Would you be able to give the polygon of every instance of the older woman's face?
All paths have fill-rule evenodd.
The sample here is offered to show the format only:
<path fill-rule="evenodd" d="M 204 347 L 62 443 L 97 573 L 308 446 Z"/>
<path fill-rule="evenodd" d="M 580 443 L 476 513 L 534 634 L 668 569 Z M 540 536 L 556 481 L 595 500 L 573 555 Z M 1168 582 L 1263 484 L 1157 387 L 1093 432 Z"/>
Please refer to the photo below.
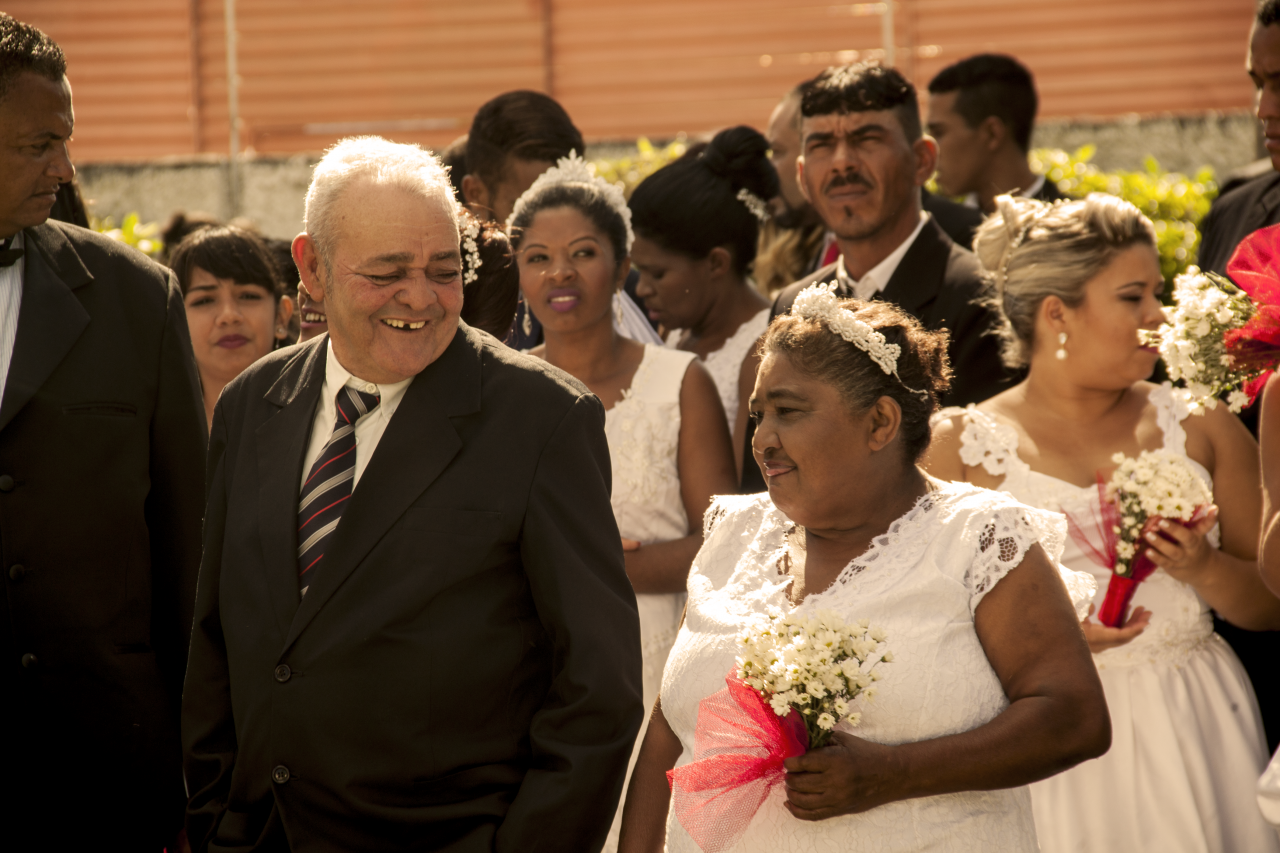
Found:
<path fill-rule="evenodd" d="M 752 441 L 753 456 L 763 471 L 772 502 L 794 522 L 813 529 L 840 528 L 849 507 L 859 504 L 866 485 L 859 473 L 864 469 L 872 452 L 867 442 L 871 428 L 869 415 L 854 415 L 836 387 L 799 371 L 786 354 L 768 353 L 762 361 L 749 407 L 758 425 Z"/>
<path fill-rule="evenodd" d="M 1083 301 L 1077 307 L 1063 309 L 1067 338 L 1065 348 L 1068 356 L 1064 366 L 1080 384 L 1093 387 L 1125 388 L 1150 376 L 1158 359 L 1158 351 L 1139 344 L 1138 329 L 1157 329 L 1164 317 L 1159 297 L 1164 285 L 1156 252 L 1150 246 L 1138 245 L 1125 249 L 1100 273 L 1085 285 Z M 1052 357 L 1059 345 L 1055 334 L 1046 330 L 1041 343 L 1041 357 Z"/>
<path fill-rule="evenodd" d="M 613 295 L 620 285 L 628 265 L 617 263 L 607 236 L 586 216 L 575 208 L 567 206 L 540 210 L 524 230 L 517 256 L 522 294 L 538 320 L 549 333 L 571 332 L 610 320 Z"/>
<path fill-rule="evenodd" d="M 225 384 L 258 359 L 269 353 L 278 339 L 282 339 L 293 306 L 287 296 L 277 302 L 269 288 L 259 284 L 246 284 L 216 277 L 204 269 L 197 267 L 192 270 L 190 283 L 184 300 L 193 349 L 201 374 L 206 380 Z"/>

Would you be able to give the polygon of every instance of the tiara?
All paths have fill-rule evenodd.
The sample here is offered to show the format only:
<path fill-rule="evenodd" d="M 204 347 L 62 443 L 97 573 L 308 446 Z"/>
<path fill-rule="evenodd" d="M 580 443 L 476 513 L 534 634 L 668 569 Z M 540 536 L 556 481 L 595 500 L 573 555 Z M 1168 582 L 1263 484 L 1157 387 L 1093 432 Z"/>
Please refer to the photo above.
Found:
<path fill-rule="evenodd" d="M 465 254 L 463 261 L 464 268 L 463 283 L 465 287 L 478 279 L 477 269 L 483 264 L 479 252 L 477 241 L 481 231 L 480 222 L 472 217 L 462 232 L 462 244 Z"/>
<path fill-rule="evenodd" d="M 516 202 L 506 223 L 508 231 L 532 198 L 545 188 L 556 185 L 578 183 L 596 187 L 609 205 L 622 218 L 626 233 L 626 252 L 630 252 L 634 239 L 631 223 L 631 212 L 621 187 L 596 175 L 593 168 L 574 150 L 566 157 L 560 158 L 555 165 L 542 173 Z"/>
<path fill-rule="evenodd" d="M 929 397 L 928 392 L 911 388 L 903 381 L 897 370 L 897 361 L 901 353 L 900 345 L 889 343 L 883 334 L 855 316 L 853 312 L 841 306 L 840 301 L 835 295 L 838 285 L 834 282 L 827 284 L 814 284 L 802 290 L 793 303 L 791 314 L 822 322 L 829 330 L 866 353 L 887 375 L 893 375 L 905 389 L 927 401 Z"/>
<path fill-rule="evenodd" d="M 766 202 L 745 188 L 742 188 L 737 192 L 736 199 L 742 202 L 756 219 L 761 223 L 766 222 L 770 217 Z"/>

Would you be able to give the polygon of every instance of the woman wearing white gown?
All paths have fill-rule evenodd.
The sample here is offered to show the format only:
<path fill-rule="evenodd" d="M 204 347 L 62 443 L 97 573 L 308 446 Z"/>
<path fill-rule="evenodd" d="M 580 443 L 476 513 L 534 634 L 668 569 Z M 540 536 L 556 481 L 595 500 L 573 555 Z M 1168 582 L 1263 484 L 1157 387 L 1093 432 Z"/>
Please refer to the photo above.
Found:
<path fill-rule="evenodd" d="M 1252 791 L 1267 757 L 1253 690 L 1236 656 L 1213 631 L 1210 609 L 1246 629 L 1276 627 L 1276 603 L 1262 585 L 1256 565 L 1260 505 L 1257 447 L 1243 426 L 1222 406 L 1192 418 L 1178 391 L 1146 382 L 1158 354 L 1140 345 L 1137 331 L 1156 328 L 1163 319 L 1159 295 L 1163 285 L 1152 225 L 1135 207 L 1111 196 L 1094 195 L 1055 206 L 1003 196 L 975 242 L 979 258 L 994 277 L 1006 327 L 1006 357 L 1029 368 L 1024 382 L 975 407 L 941 412 L 926 466 L 933 475 L 1002 490 L 1026 504 L 1061 512 L 1086 514 L 1097 503 L 1096 476 L 1114 469 L 1111 455 L 1163 448 L 1184 455 L 1215 489 L 1216 510 L 1191 530 L 1172 525 L 1154 545 L 1158 571 L 1138 587 L 1127 623 L 1112 630 L 1087 619 L 1084 626 L 1107 697 L 1114 735 L 1109 753 L 1031 787 L 1040 847 L 1047 853 L 1159 850 L 1163 853 L 1219 853 L 1280 851 L 1280 843 L 1259 816 Z M 1100 604 L 1112 575 L 1069 540 L 1062 563 L 1096 575 Z"/>
<path fill-rule="evenodd" d="M 545 343 L 531 351 L 584 383 L 604 403 L 612 472 L 612 505 L 626 554 L 626 569 L 637 596 L 643 658 L 642 684 L 645 706 L 653 707 L 663 668 L 679 627 L 689 566 L 703 539 L 699 527 L 690 528 L 689 519 L 700 519 L 715 494 L 733 492 L 736 482 L 727 429 L 713 383 L 693 354 L 637 343 L 614 328 L 615 297 L 629 270 L 630 226 L 622 194 L 604 181 L 592 177 L 581 160 L 567 157 L 537 180 L 517 202 L 509 226 L 517 258 L 524 301 L 542 325 Z M 617 820 L 608 845 L 616 843 Z"/>
<path fill-rule="evenodd" d="M 692 760 L 700 701 L 722 688 L 735 663 L 738 634 L 767 609 L 833 609 L 849 622 L 864 617 L 885 628 L 893 658 L 872 701 L 856 700 L 863 719 L 857 730 L 837 730 L 834 744 L 787 761 L 786 783 L 773 788 L 730 851 L 737 853 L 846 853 L 850 851 L 928 851 L 1030 853 L 1037 847 L 1026 784 L 1104 751 L 1108 740 L 1106 707 L 1074 609 L 1053 562 L 1066 534 L 1061 517 L 1026 507 L 996 492 L 933 480 L 915 464 L 929 442 L 929 419 L 948 380 L 945 332 L 929 332 L 889 303 L 840 302 L 828 290 L 797 298 L 792 314 L 775 320 L 764 339 L 764 357 L 750 405 L 759 424 L 752 447 L 767 476 L 768 494 L 718 498 L 705 518 L 706 540 L 690 574 L 686 619 L 670 658 L 627 798 L 621 850 L 632 853 L 695 853 L 699 849 L 678 817 L 670 813 L 666 770 Z"/>
<path fill-rule="evenodd" d="M 720 131 L 705 147 L 691 149 L 685 156 L 655 172 L 636 188 L 629 202 L 637 235 L 631 258 L 640 275 L 637 290 L 652 318 L 661 324 L 669 347 L 698 355 L 715 384 L 734 440 L 735 460 L 741 461 L 747 414 L 740 400 L 740 376 L 745 358 L 768 324 L 769 304 L 747 278 L 756 253 L 760 223 L 766 212 L 766 201 L 779 194 L 777 173 L 768 158 L 768 140 L 747 126 Z"/>

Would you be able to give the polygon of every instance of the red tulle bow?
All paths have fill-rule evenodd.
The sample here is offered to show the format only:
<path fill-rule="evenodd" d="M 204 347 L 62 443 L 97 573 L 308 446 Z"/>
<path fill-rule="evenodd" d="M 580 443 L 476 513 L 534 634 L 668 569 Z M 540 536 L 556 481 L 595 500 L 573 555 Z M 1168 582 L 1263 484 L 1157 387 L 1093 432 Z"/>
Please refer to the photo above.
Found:
<path fill-rule="evenodd" d="M 1236 367 L 1266 371 L 1249 382 L 1242 389 L 1252 403 L 1261 392 L 1280 358 L 1280 224 L 1254 231 L 1240 243 L 1227 265 L 1227 274 L 1250 298 L 1258 312 L 1240 329 L 1229 330 L 1224 336 L 1224 343 Z"/>
<path fill-rule="evenodd" d="M 806 753 L 809 736 L 798 712 L 793 710 L 784 717 L 777 716 L 761 695 L 739 680 L 734 670 L 726 678 L 726 688 L 704 698 L 699 704 L 694 740 L 694 761 L 666 773 L 672 789 L 672 808 L 681 825 L 704 853 L 719 853 L 739 840 L 773 787 L 784 781 L 784 759 Z"/>

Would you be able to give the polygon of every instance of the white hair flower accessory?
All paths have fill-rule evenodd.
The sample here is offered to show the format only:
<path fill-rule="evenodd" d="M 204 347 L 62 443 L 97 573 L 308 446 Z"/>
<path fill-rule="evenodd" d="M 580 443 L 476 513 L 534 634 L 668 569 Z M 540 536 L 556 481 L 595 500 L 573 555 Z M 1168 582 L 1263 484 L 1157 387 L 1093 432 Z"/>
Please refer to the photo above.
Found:
<path fill-rule="evenodd" d="M 770 218 L 767 203 L 744 187 L 737 192 L 736 198 L 743 203 L 752 214 L 761 223 L 765 222 Z"/>
<path fill-rule="evenodd" d="M 595 174 L 593 165 L 589 164 L 574 150 L 566 157 L 560 158 L 554 166 L 542 173 L 516 202 L 506 224 L 508 231 L 531 199 L 546 187 L 563 184 L 580 183 L 596 187 L 623 221 L 626 233 L 626 250 L 629 254 L 635 238 L 631 223 L 631 212 L 620 184 L 613 184 Z"/>
<path fill-rule="evenodd" d="M 843 307 L 835 294 L 838 285 L 833 282 L 828 284 L 815 284 L 804 289 L 795 299 L 790 313 L 794 315 L 816 320 L 826 325 L 828 329 L 863 351 L 888 375 L 892 375 L 909 391 L 925 400 L 929 398 L 929 392 L 910 388 L 902 379 L 897 370 L 897 360 L 901 353 L 899 345 L 888 342 L 884 335 Z"/>
<path fill-rule="evenodd" d="M 464 268 L 463 283 L 465 287 L 478 279 L 477 270 L 482 264 L 477 241 L 480 235 L 481 227 L 478 220 L 471 218 L 462 233 L 462 244 L 465 254 L 463 260 Z"/>

